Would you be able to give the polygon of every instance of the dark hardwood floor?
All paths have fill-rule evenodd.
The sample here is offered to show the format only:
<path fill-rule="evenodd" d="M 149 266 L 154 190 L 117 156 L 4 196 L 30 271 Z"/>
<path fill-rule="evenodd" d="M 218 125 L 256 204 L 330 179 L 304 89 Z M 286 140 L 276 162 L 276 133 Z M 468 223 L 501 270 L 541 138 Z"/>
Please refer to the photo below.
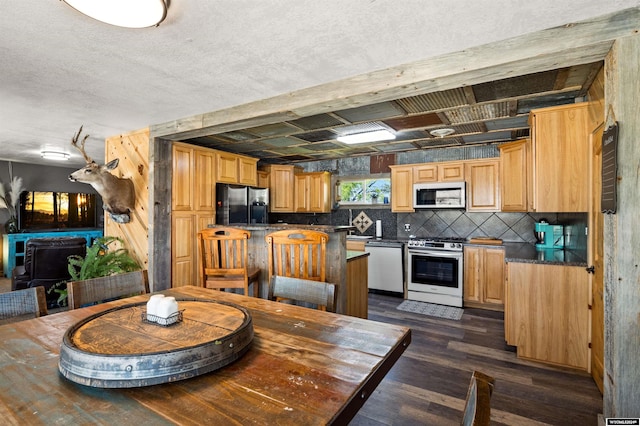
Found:
<path fill-rule="evenodd" d="M 396 310 L 402 299 L 387 296 L 369 294 L 369 319 L 408 326 L 412 329 L 412 343 L 350 424 L 353 425 L 448 425 L 460 424 L 468 385 L 474 368 L 494 377 L 496 382 L 491 402 L 491 422 L 496 425 L 598 425 L 598 414 L 602 412 L 602 397 L 589 374 L 518 359 L 513 349 L 505 344 L 502 313 L 476 309 L 466 309 L 461 321 L 442 319 Z"/>

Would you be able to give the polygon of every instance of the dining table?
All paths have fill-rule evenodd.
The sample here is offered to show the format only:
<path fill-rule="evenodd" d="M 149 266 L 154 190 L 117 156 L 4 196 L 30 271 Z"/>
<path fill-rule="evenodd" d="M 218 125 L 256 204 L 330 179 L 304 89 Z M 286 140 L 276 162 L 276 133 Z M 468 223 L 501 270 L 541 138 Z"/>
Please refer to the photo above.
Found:
<path fill-rule="evenodd" d="M 209 301 L 237 306 L 249 313 L 253 329 L 252 340 L 241 356 L 220 368 L 190 377 L 151 385 L 116 388 L 95 387 L 70 380 L 59 370 L 60 355 L 63 337 L 79 323 L 121 307 L 145 303 L 153 293 L 126 298 L 0 326 L 0 418 L 5 425 L 37 424 L 160 425 L 171 424 L 192 425 L 215 424 L 305 425 L 348 424 L 409 345 L 412 331 L 406 327 L 221 291 L 191 286 L 184 286 L 157 292 L 181 300 Z"/>

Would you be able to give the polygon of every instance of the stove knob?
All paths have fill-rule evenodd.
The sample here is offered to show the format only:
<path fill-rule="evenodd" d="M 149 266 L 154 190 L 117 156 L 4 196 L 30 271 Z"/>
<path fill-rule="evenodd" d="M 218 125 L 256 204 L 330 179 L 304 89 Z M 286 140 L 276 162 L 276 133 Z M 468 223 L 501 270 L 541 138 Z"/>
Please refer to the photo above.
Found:
<path fill-rule="evenodd" d="M 455 247 L 458 248 L 462 248 L 462 244 L 460 243 L 455 243 Z"/>

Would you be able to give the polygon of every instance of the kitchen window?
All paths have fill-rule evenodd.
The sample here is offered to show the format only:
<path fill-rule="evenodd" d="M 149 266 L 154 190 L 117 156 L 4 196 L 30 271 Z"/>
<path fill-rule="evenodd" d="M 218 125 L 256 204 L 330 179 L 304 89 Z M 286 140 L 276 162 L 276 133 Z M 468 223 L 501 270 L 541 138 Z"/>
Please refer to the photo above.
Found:
<path fill-rule="evenodd" d="M 348 179 L 340 180 L 338 185 L 339 201 L 340 205 L 369 204 L 389 204 L 390 200 L 390 178 L 380 178 L 376 179 Z"/>

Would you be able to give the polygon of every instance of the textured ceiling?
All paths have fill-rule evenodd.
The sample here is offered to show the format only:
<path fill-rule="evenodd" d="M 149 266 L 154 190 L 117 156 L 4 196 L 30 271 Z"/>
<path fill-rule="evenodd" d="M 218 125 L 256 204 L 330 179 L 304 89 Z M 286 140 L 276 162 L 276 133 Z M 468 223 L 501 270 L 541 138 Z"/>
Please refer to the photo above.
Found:
<path fill-rule="evenodd" d="M 105 25 L 80 14 L 61 1 L 3 0 L 0 10 L 0 160 L 74 167 L 84 163 L 82 158 L 68 143 L 81 124 L 91 137 L 86 141 L 89 154 L 99 162 L 104 158 L 104 139 L 118 134 L 179 119 L 238 106 L 383 70 L 522 36 L 640 6 L 640 0 L 617 0 L 609 3 L 598 0 L 531 0 L 525 3 L 502 0 L 461 1 L 437 0 L 382 0 L 269 2 L 225 0 L 171 0 L 167 18 L 159 27 L 134 30 Z M 386 125 L 415 127 L 419 133 L 430 126 L 431 117 L 418 117 L 424 111 L 436 111 L 439 119 L 457 126 L 468 137 L 478 134 L 472 127 L 494 112 L 481 111 L 477 108 L 510 109 L 508 117 L 515 118 L 510 106 L 492 105 L 490 99 L 501 99 L 510 86 L 475 85 L 472 92 L 447 91 L 436 95 L 334 113 L 252 130 L 247 150 L 252 144 L 270 158 L 280 156 L 307 156 L 333 144 L 322 131 L 333 128 L 334 120 L 347 124 L 391 119 Z M 71 159 L 64 163 L 52 163 L 39 158 L 43 148 L 71 153 Z M 462 95 L 469 108 L 453 110 L 448 102 Z M 292 134 L 306 133 L 303 143 L 291 144 Z M 411 146 L 428 143 L 427 139 L 416 137 Z M 288 151 L 275 155 L 270 148 L 282 148 Z M 397 116 L 389 115 L 386 108 L 397 110 Z M 263 136 L 273 139 L 268 145 L 262 140 Z M 373 149 L 384 153 L 383 145 Z M 554 79 L 542 78 L 541 84 Z M 571 65 L 560 61 L 559 67 Z"/>
<path fill-rule="evenodd" d="M 197 145 L 253 156 L 269 163 L 287 163 L 340 158 L 349 156 L 381 154 L 442 147 L 482 144 L 515 140 L 529 135 L 528 113 L 532 109 L 581 101 L 602 64 L 598 62 L 453 89 L 306 117 L 290 121 L 184 140 Z M 339 136 L 383 129 L 391 131 L 397 137 L 392 141 L 349 145 L 335 140 Z M 435 137 L 429 132 L 444 128 L 455 130 L 453 134 L 443 137 Z"/>

